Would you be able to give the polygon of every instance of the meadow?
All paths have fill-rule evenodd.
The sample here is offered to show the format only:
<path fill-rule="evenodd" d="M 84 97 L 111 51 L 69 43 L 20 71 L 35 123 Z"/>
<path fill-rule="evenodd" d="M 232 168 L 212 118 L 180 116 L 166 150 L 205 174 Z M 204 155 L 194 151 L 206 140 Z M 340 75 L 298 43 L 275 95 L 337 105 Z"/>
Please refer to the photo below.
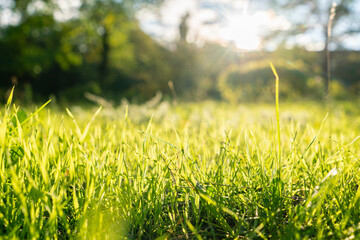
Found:
<path fill-rule="evenodd" d="M 331 111 L 323 104 L 314 102 L 280 103 L 279 123 L 281 140 L 279 145 L 276 124 L 275 104 L 235 104 L 212 102 L 171 104 L 166 102 L 103 108 L 72 106 L 67 109 L 51 104 L 41 107 L 18 107 L 9 100 L 8 104 L 2 107 L 0 118 L 0 238 L 5 239 L 279 239 L 356 239 L 360 237 L 360 201 L 359 178 L 360 156 L 357 150 L 360 146 L 360 110 L 356 102 L 334 102 Z"/>

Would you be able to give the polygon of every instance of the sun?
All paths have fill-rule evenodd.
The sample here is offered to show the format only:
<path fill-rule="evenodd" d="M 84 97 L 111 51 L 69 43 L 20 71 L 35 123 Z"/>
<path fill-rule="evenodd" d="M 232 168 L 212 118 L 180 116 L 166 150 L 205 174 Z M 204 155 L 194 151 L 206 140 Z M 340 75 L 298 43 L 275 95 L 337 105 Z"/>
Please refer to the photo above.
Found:
<path fill-rule="evenodd" d="M 220 31 L 220 37 L 224 40 L 229 42 L 233 42 L 236 46 L 238 48 L 242 50 L 248 50 L 250 51 L 258 49 L 260 45 L 261 39 L 259 35 L 259 30 L 261 23 L 261 18 L 255 15 L 251 16 L 244 14 L 238 15 L 231 15 L 227 16 L 225 25 Z"/>

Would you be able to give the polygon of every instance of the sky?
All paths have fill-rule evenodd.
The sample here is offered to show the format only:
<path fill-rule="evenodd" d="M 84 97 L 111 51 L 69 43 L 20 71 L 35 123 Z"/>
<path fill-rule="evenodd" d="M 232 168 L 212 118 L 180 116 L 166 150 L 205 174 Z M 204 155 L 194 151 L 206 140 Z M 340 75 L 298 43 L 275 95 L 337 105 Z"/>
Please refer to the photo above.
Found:
<path fill-rule="evenodd" d="M 240 49 L 252 51 L 257 50 L 264 46 L 261 41 L 263 35 L 275 30 L 285 31 L 291 29 L 293 18 L 277 15 L 271 8 L 267 8 L 260 1 L 238 0 L 166 0 L 162 7 L 156 11 L 152 9 L 142 9 L 137 14 L 142 29 L 156 39 L 161 43 L 166 44 L 172 43 L 179 38 L 178 29 L 181 19 L 186 13 L 191 14 L 188 23 L 190 29 L 187 40 L 200 45 L 207 41 L 213 41 L 224 44 L 233 44 Z M 309 50 L 320 50 L 324 47 L 323 35 L 315 19 L 313 30 L 306 34 L 300 35 L 295 38 L 289 38 L 287 42 L 287 47 L 291 47 L 296 44 L 302 45 Z M 343 46 L 356 50 L 360 50 L 360 35 L 353 37 L 345 35 L 341 39 Z M 276 48 L 276 42 L 266 44 L 266 48 L 270 50 Z M 355 1 L 354 6 L 360 11 L 360 1 Z M 341 23 L 339 29 L 334 29 L 334 32 L 341 33 Z M 301 8 L 296 15 L 301 16 Z M 318 1 L 326 3 L 327 0 L 320 0 Z M 355 24 L 345 22 L 344 25 Z"/>
<path fill-rule="evenodd" d="M 142 29 L 161 42 L 172 42 L 178 38 L 178 29 L 181 19 L 186 13 L 191 14 L 188 23 L 190 29 L 187 40 L 201 45 L 205 41 L 215 41 L 221 43 L 231 43 L 236 45 L 237 47 L 251 50 L 259 48 L 261 44 L 261 32 L 265 32 L 274 29 L 281 29 L 285 30 L 289 28 L 291 24 L 283 17 L 275 15 L 273 11 L 268 9 L 263 9 L 253 10 L 254 6 L 250 4 L 249 0 L 239 0 L 235 1 L 227 0 L 167 0 L 157 13 L 148 9 L 143 9 L 136 14 L 141 24 Z"/>
<path fill-rule="evenodd" d="M 81 0 L 51 0 L 58 8 L 54 11 L 54 16 L 55 20 L 60 21 L 66 21 L 70 19 L 75 18 L 79 16 L 79 12 L 78 10 L 81 5 Z M 18 13 L 12 11 L 11 9 L 14 4 L 13 0 L 0 0 L 0 25 L 16 25 L 19 21 L 21 17 Z M 43 1 L 39 0 L 34 0 L 29 6 L 28 10 L 30 13 L 40 9 L 45 11 L 46 5 Z"/>

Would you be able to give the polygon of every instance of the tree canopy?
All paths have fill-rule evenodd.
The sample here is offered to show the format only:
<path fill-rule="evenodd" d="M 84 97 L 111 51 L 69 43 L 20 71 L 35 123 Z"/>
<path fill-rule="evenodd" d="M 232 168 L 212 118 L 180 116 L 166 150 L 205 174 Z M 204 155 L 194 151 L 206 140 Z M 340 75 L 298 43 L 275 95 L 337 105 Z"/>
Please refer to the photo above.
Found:
<path fill-rule="evenodd" d="M 318 96 L 325 83 L 319 83 L 318 79 L 324 76 L 324 52 L 335 50 L 328 40 L 328 22 L 331 5 L 329 1 L 312 1 L 302 0 L 290 1 L 268 0 L 276 14 L 288 16 L 293 26 L 286 31 L 273 32 L 264 37 L 264 41 L 282 39 L 283 44 L 279 44 L 276 51 L 264 51 L 245 53 L 240 51 L 233 46 L 226 46 L 218 42 L 205 41 L 201 46 L 187 40 L 192 16 L 190 12 L 184 14 L 179 20 L 177 38 L 170 48 L 160 44 L 142 30 L 134 13 L 145 7 L 158 8 L 165 2 L 158 0 L 83 0 L 70 6 L 54 0 L 13 0 L 1 5 L 0 16 L 11 15 L 11 20 L 0 23 L 0 93 L 3 97 L 12 85 L 16 85 L 18 98 L 27 101 L 38 100 L 52 96 L 66 100 L 80 100 L 84 98 L 84 93 L 88 92 L 116 100 L 127 98 L 142 101 L 152 97 L 158 90 L 170 96 L 169 81 L 173 82 L 174 88 L 180 97 L 193 100 L 210 98 L 234 101 L 245 101 L 267 99 L 272 90 L 271 75 L 267 65 L 269 59 L 278 65 L 279 71 L 284 77 L 283 97 L 292 98 L 296 96 Z M 334 53 L 333 70 L 337 88 L 347 89 L 354 95 L 358 94 L 360 75 L 355 65 L 360 61 L 359 53 L 355 51 L 338 51 Z M 357 25 L 350 25 L 344 29 L 338 28 L 343 20 L 353 18 L 352 7 L 354 1 L 346 0 L 337 5 L 333 25 L 334 31 L 332 43 L 338 43 L 336 50 L 342 49 L 340 40 L 344 34 L 358 33 Z M 304 46 L 296 46 L 289 50 L 285 42 L 298 36 L 315 30 L 321 33 L 324 51 L 307 51 Z M 290 13 L 300 13 L 301 17 L 293 15 Z"/>

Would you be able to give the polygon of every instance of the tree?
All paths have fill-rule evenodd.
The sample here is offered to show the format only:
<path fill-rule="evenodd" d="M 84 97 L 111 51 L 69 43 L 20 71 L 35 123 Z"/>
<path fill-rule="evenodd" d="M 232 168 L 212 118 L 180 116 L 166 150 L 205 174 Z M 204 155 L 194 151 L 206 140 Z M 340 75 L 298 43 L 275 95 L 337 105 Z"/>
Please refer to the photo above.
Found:
<path fill-rule="evenodd" d="M 333 46 L 341 46 L 340 42 L 342 36 L 359 32 L 358 26 L 351 26 L 349 25 L 345 28 L 340 26 L 340 23 L 344 20 L 357 17 L 356 13 L 352 5 L 356 1 L 352 0 L 344 0 L 337 4 L 336 8 L 333 8 L 333 0 L 293 0 L 289 1 L 279 0 L 270 0 L 271 6 L 275 7 L 279 14 L 284 14 L 292 24 L 292 27 L 287 31 L 279 31 L 273 32 L 267 36 L 268 40 L 274 38 L 279 38 L 286 42 L 297 37 L 298 36 L 306 34 L 313 34 L 320 33 L 323 47 L 322 62 L 322 68 L 325 90 L 325 94 L 328 95 L 329 84 L 327 80 L 328 78 L 328 59 L 327 55 L 333 48 Z M 329 28 L 329 22 L 332 17 L 331 24 Z M 333 34 L 330 32 L 332 28 L 334 29 Z M 334 12 L 336 9 L 336 15 Z"/>
<path fill-rule="evenodd" d="M 157 86 L 161 89 L 158 84 L 163 81 L 163 77 L 167 76 L 166 63 L 163 56 L 164 50 L 160 47 L 147 35 L 143 33 L 134 17 L 134 12 L 136 9 L 149 4 L 153 5 L 162 3 L 158 0 L 146 1 L 117 1 L 85 0 L 80 9 L 81 17 L 80 15 L 81 26 L 88 26 L 84 34 L 91 37 L 85 38 L 92 40 L 87 43 L 95 47 L 90 48 L 86 59 L 93 55 L 93 61 L 97 66 L 97 78 L 102 92 L 113 92 L 117 95 L 126 92 L 127 97 L 133 96 L 132 92 L 136 85 L 142 85 L 148 91 L 142 91 L 142 95 L 154 94 L 154 91 L 150 90 Z M 163 75 L 161 75 L 159 68 L 163 70 Z"/>
<path fill-rule="evenodd" d="M 18 22 L 0 26 L 0 49 L 2 53 L 0 57 L 0 78 L 8 80 L 0 82 L 3 88 L 7 88 L 11 83 L 10 79 L 16 79 L 20 88 L 25 84 L 30 84 L 36 92 L 46 97 L 50 94 L 65 94 L 73 99 L 76 95 L 81 98 L 84 91 L 92 91 L 96 93 L 114 92 L 123 93 L 132 86 L 141 82 L 146 82 L 143 77 L 148 78 L 159 79 L 161 64 L 157 63 L 153 72 L 149 71 L 151 63 L 146 69 L 139 69 L 140 61 L 138 50 L 143 45 L 150 46 L 141 53 L 150 59 L 158 54 L 164 54 L 163 50 L 158 47 L 150 37 L 142 33 L 134 16 L 134 12 L 145 5 L 158 6 L 163 1 L 157 0 L 82 0 L 81 5 L 77 10 L 79 15 L 67 20 L 57 20 L 55 16 L 60 7 L 56 5 L 61 1 L 45 0 L 10 0 L 6 8 L 19 17 Z M 0 15 L 4 12 L 0 8 Z"/>
<path fill-rule="evenodd" d="M 66 40 L 71 33 L 65 24 L 57 23 L 52 13 L 53 7 L 46 0 L 41 8 L 33 8 L 31 11 L 31 1 L 20 0 L 11 5 L 11 11 L 21 14 L 19 22 L 13 25 L 1 26 L 0 48 L 3 50 L 0 59 L 0 76 L 6 81 L 2 81 L 3 87 L 8 87 L 11 83 L 10 79 L 17 79 L 16 81 L 21 87 L 25 85 L 31 85 L 36 91 L 45 95 L 50 92 L 54 93 L 71 84 L 71 80 L 65 76 L 71 69 L 72 66 L 79 66 L 81 63 L 81 58 L 74 50 L 70 43 Z M 62 78 L 57 78 L 59 72 L 64 73 Z M 49 72 L 54 73 L 49 76 Z"/>

